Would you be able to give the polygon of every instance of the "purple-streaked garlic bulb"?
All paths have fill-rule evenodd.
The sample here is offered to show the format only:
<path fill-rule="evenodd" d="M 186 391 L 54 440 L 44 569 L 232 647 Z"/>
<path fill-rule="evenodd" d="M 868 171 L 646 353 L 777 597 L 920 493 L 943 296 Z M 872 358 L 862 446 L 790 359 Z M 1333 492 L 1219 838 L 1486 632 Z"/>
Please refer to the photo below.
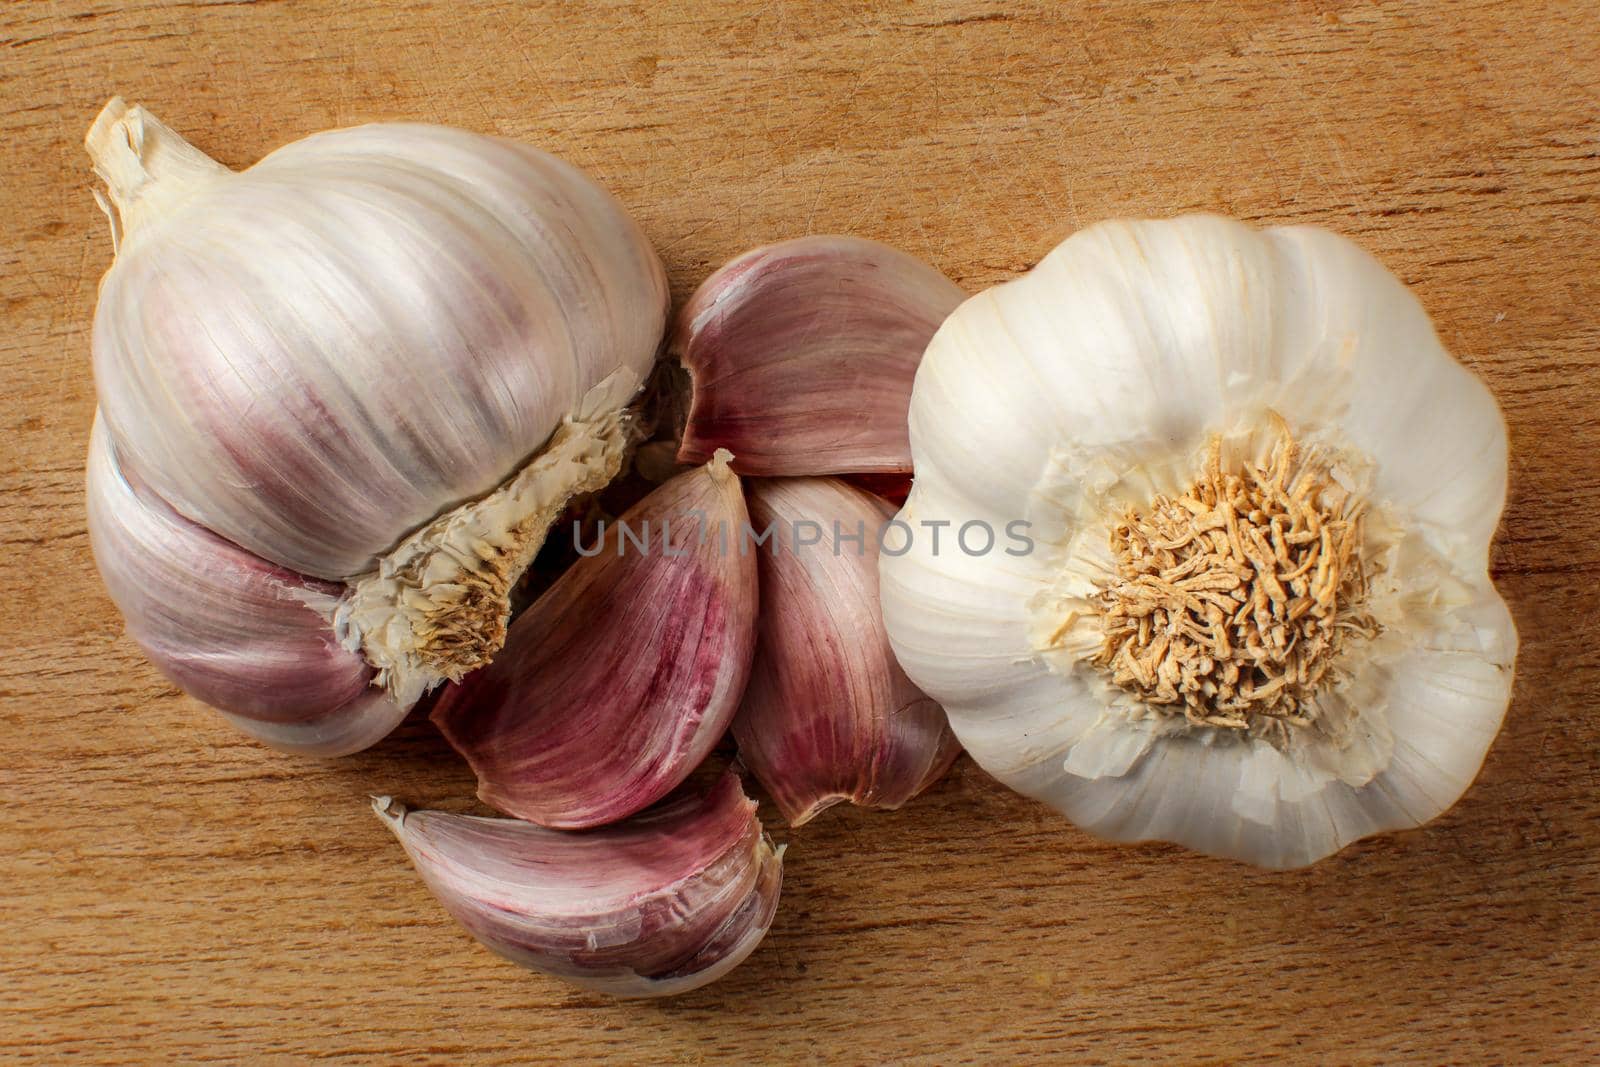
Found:
<path fill-rule="evenodd" d="M 752 676 L 733 727 L 740 757 L 767 790 L 790 825 L 800 825 L 841 800 L 865 807 L 896 809 L 942 777 L 961 750 L 941 708 L 905 676 L 890 647 L 879 610 L 878 562 L 882 544 L 896 535 L 885 526 L 895 509 L 880 499 L 833 478 L 752 479 L 748 495 L 752 529 L 770 537 L 760 550 L 761 615 Z"/>
<path fill-rule="evenodd" d="M 670 351 L 689 373 L 693 392 L 678 459 L 686 463 L 705 462 L 718 447 L 732 451 L 738 473 L 763 476 L 909 472 L 912 464 L 906 423 L 913 379 L 927 341 L 966 294 L 936 269 L 910 255 L 879 242 L 847 236 L 807 236 L 753 249 L 724 265 L 700 286 L 676 320 Z"/>
<path fill-rule="evenodd" d="M 729 454 L 720 450 L 709 464 L 678 474 L 628 511 L 516 621 L 496 661 L 446 690 L 431 717 L 479 776 L 479 797 L 503 812 L 549 827 L 578 828 L 607 824 L 642 810 L 680 784 L 725 733 L 746 687 L 755 639 L 758 597 L 756 557 L 738 542 L 749 521 L 738 478 L 729 468 Z"/>
<path fill-rule="evenodd" d="M 515 820 L 410 810 L 386 797 L 374 798 L 374 809 L 401 842 L 423 880 L 449 913 L 483 944 L 514 963 L 602 993 L 631 998 L 668 996 L 694 990 L 728 973 L 754 951 L 773 921 L 782 881 L 782 853 L 763 832 L 754 801 L 745 798 L 737 774 L 727 773 L 706 793 L 684 792 L 627 821 L 584 833 L 562 832 Z"/>
<path fill-rule="evenodd" d="M 602 487 L 619 471 L 630 437 L 628 406 L 653 364 L 664 331 L 668 294 L 658 257 L 618 203 L 582 172 L 534 148 L 458 130 L 415 124 L 375 124 L 309 136 L 236 173 L 211 160 L 143 110 L 115 99 L 105 108 L 86 138 L 112 222 L 116 259 L 102 283 L 92 336 L 97 393 L 109 447 L 149 499 L 317 592 L 325 627 L 373 669 L 373 681 L 399 706 L 487 661 L 505 638 L 509 591 L 570 496 Z M 278 667 L 253 664 L 243 640 L 225 678 L 201 686 L 167 659 L 162 669 L 203 699 L 260 685 Z M 136 635 L 160 628 L 146 616 L 183 587 L 112 591 Z M 119 571 L 121 524 L 108 517 L 96 527 L 94 549 L 108 575 Z M 303 708 L 328 706 L 342 689 L 303 695 Z M 161 566 L 181 572 L 187 560 L 174 554 Z"/>

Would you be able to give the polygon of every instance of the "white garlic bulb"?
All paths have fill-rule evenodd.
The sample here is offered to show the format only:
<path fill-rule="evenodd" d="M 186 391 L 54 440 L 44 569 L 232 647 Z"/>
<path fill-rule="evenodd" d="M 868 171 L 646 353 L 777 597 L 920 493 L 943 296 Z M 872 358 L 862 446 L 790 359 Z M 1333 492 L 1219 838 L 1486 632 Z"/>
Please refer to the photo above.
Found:
<path fill-rule="evenodd" d="M 172 510 L 272 564 L 350 586 L 336 610 L 338 634 L 365 657 L 400 705 L 485 661 L 504 639 L 506 594 L 570 495 L 599 488 L 615 475 L 629 441 L 626 407 L 651 369 L 665 328 L 668 294 L 662 267 L 645 237 L 612 197 L 576 168 L 527 146 L 444 127 L 380 123 L 307 136 L 237 174 L 210 160 L 140 108 L 110 102 L 86 139 L 97 172 L 106 183 L 117 255 L 101 286 L 92 337 L 101 415 L 119 461 Z"/>
<path fill-rule="evenodd" d="M 1488 577 L 1488 550 L 1507 492 L 1507 436 L 1491 393 L 1445 351 L 1415 297 L 1374 259 L 1343 238 L 1312 228 L 1253 229 L 1218 217 L 1187 217 L 1163 222 L 1107 222 L 1074 234 L 1027 275 L 968 300 L 931 341 L 915 381 L 910 419 L 916 485 L 899 518 L 912 532 L 909 549 L 881 557 L 883 610 L 894 648 L 909 676 L 944 707 L 962 744 L 988 772 L 1108 839 L 1172 841 L 1273 868 L 1308 864 L 1367 834 L 1422 824 L 1453 804 L 1474 777 L 1508 707 L 1517 640 L 1512 619 Z M 1016 520 L 1032 545 L 969 553 L 952 542 L 966 523 L 1003 531 Z M 936 551 L 928 523 L 950 524 Z"/>

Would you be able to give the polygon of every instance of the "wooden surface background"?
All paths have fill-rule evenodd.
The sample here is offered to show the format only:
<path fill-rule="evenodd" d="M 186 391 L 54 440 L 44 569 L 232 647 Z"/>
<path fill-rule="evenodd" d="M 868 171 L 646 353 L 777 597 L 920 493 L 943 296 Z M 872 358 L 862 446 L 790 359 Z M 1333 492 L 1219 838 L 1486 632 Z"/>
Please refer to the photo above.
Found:
<path fill-rule="evenodd" d="M 1600 562 L 1600 12 L 1589 2 L 1042 3 L 451 3 L 12 2 L 0 7 L 0 590 L 0 917 L 0 1059 L 131 1061 L 338 1059 L 399 1062 L 972 1062 L 1039 1059 L 1229 1061 L 1281 1055 L 1304 1062 L 1595 1062 L 1600 1056 L 1600 656 L 1595 591 Z M 143 103 L 222 161 L 238 166 L 315 129 L 410 117 L 527 139 L 586 167 L 630 205 L 664 256 L 679 300 L 719 262 L 756 243 L 809 232 L 855 232 L 901 245 L 975 290 L 1022 272 L 1072 229 L 1104 217 L 1218 210 L 1263 223 L 1318 222 L 1358 239 L 1414 286 L 1450 347 L 1486 377 L 1506 409 L 1513 436 L 1512 494 L 1494 565 L 1523 634 L 1514 705 L 1476 786 L 1428 829 L 1365 843 L 1302 873 L 1267 875 L 1166 847 L 1112 848 L 1006 792 L 967 761 L 925 799 L 895 816 L 836 811 L 793 833 L 780 916 L 760 952 L 722 983 L 670 1003 L 616 1004 L 516 970 L 480 949 L 437 908 L 364 802 L 372 790 L 460 808 L 471 780 L 425 722 L 414 721 L 370 754 L 327 765 L 277 755 L 241 739 L 164 683 L 130 643 L 91 566 L 81 496 L 82 462 L 93 403 L 87 328 L 110 246 L 80 142 L 90 118 L 113 92 Z"/>

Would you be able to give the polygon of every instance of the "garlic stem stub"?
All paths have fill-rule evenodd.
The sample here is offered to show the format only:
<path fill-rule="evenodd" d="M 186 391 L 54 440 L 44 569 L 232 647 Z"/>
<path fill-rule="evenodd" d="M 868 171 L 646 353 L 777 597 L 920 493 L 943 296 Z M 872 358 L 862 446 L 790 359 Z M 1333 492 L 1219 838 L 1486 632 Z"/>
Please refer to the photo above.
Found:
<path fill-rule="evenodd" d="M 86 137 L 112 226 L 115 260 L 102 281 L 93 330 L 95 377 L 102 418 L 116 453 L 172 511 L 261 559 L 311 578 L 351 586 L 332 613 L 340 639 L 377 669 L 376 680 L 401 705 L 489 660 L 504 638 L 508 593 L 570 496 L 604 486 L 618 471 L 633 434 L 628 406 L 654 363 L 665 329 L 668 295 L 663 269 L 645 237 L 613 198 L 579 170 L 531 147 L 459 130 L 409 123 L 375 124 L 306 136 L 237 173 L 211 160 L 141 108 L 113 99 Z"/>
<path fill-rule="evenodd" d="M 755 950 L 773 921 L 782 881 L 782 851 L 763 833 L 754 802 L 745 797 L 737 775 L 727 772 L 707 793 L 683 792 L 629 821 L 582 833 L 561 832 L 510 819 L 473 817 L 434 811 L 411 811 L 387 797 L 374 798 L 374 809 L 400 841 L 426 884 L 454 918 L 487 947 L 515 963 L 592 990 L 627 998 L 669 996 L 699 988 L 732 970 Z"/>
<path fill-rule="evenodd" d="M 431 718 L 479 776 L 479 798 L 502 811 L 547 827 L 582 828 L 615 822 L 649 806 L 676 787 L 703 760 L 728 728 L 744 691 L 754 648 L 758 600 L 756 559 L 737 540 L 749 521 L 738 478 L 729 468 L 730 454 L 720 450 L 710 463 L 678 475 L 627 511 L 513 625 L 505 647 L 492 663 L 443 692 Z"/>
<path fill-rule="evenodd" d="M 1473 779 L 1508 707 L 1518 637 L 1488 574 L 1489 547 L 1505 501 L 1508 440 L 1491 393 L 1443 348 L 1423 308 L 1401 282 L 1350 241 L 1313 227 L 1254 229 L 1226 219 L 1194 215 L 1164 222 L 1105 222 L 1074 234 L 1026 275 L 974 297 L 951 315 L 930 344 L 913 389 L 911 439 L 918 477 L 898 520 L 915 530 L 932 523 L 1026 523 L 1032 552 L 937 552 L 923 536 L 881 563 L 885 624 L 907 674 L 946 707 L 957 736 L 986 771 L 1115 841 L 1160 839 L 1272 868 L 1306 865 L 1372 833 L 1421 825 L 1453 805 Z"/>
<path fill-rule="evenodd" d="M 363 749 L 388 734 L 408 710 L 372 684 L 373 669 L 358 655 L 338 645 L 326 617 L 342 591 L 337 584 L 309 578 L 258 558 L 180 516 L 120 469 L 104 425 L 95 419 L 87 467 L 88 525 L 92 550 L 104 582 L 127 623 L 128 633 L 168 680 L 218 710 L 235 726 L 276 748 L 317 756 L 337 756 Z"/>
<path fill-rule="evenodd" d="M 880 242 L 845 236 L 807 236 L 753 249 L 720 268 L 699 287 L 677 318 L 669 351 L 691 373 L 692 396 L 679 454 L 680 462 L 703 463 L 719 447 L 733 451 L 736 471 L 745 475 L 814 475 L 871 472 L 907 473 L 912 467 L 905 422 L 912 380 L 922 352 L 938 325 L 966 296 L 961 289 L 928 264 Z"/>
<path fill-rule="evenodd" d="M 798 826 L 840 801 L 871 808 L 897 809 L 943 776 L 961 750 L 939 705 L 916 687 L 896 662 L 883 627 L 878 604 L 878 558 L 882 533 L 893 507 L 834 478 L 752 479 L 748 493 L 753 530 L 771 537 L 759 550 L 762 605 L 754 666 L 733 731 L 741 760 L 753 771 L 791 825 Z"/>

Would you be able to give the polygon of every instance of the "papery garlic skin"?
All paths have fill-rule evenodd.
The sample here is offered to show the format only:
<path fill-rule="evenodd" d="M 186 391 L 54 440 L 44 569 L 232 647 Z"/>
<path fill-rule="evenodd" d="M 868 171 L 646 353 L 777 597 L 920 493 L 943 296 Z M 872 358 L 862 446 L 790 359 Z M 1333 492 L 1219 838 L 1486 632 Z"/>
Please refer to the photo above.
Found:
<path fill-rule="evenodd" d="M 692 397 L 679 455 L 680 462 L 703 463 L 718 447 L 732 450 L 739 474 L 768 476 L 910 471 L 910 455 L 905 426 L 912 380 L 923 349 L 943 318 L 966 297 L 961 289 L 930 265 L 883 243 L 849 236 L 807 236 L 752 249 L 720 268 L 700 286 L 677 317 L 669 350 L 692 377 Z"/>
<path fill-rule="evenodd" d="M 704 466 L 679 474 L 631 508 L 518 619 L 496 660 L 443 692 L 431 718 L 478 774 L 480 799 L 509 814 L 549 827 L 582 828 L 616 822 L 650 805 L 681 783 L 724 735 L 746 687 L 754 645 L 758 602 L 756 558 L 738 547 L 749 514 L 725 450 Z"/>
<path fill-rule="evenodd" d="M 748 491 L 752 530 L 772 537 L 759 551 L 762 603 L 755 662 L 733 730 L 741 760 L 753 771 L 791 825 L 800 826 L 839 801 L 872 808 L 897 809 L 943 776 L 960 751 L 942 709 L 907 678 L 890 649 L 878 606 L 878 540 L 893 507 L 836 479 L 753 479 Z"/>
<path fill-rule="evenodd" d="M 618 998 L 657 997 L 689 992 L 721 977 L 751 955 L 772 923 L 781 886 L 782 854 L 762 832 L 754 802 L 744 796 L 737 775 L 727 774 L 706 793 L 683 793 L 626 822 L 579 834 L 550 830 L 517 820 L 473 817 L 433 811 L 410 811 L 386 797 L 374 798 L 374 810 L 396 835 L 427 885 L 455 919 L 487 947 L 515 963 Z"/>
<path fill-rule="evenodd" d="M 140 108 L 108 103 L 87 141 L 115 213 L 116 260 L 102 282 L 93 335 L 96 382 L 106 427 L 120 453 L 173 509 L 266 560 L 321 579 L 366 581 L 372 596 L 340 623 L 404 701 L 487 658 L 502 635 L 504 618 L 479 602 L 500 600 L 568 495 L 614 476 L 628 441 L 623 408 L 650 370 L 664 330 L 668 295 L 663 271 L 647 240 L 612 197 L 575 168 L 527 146 L 458 130 L 413 124 L 377 124 L 307 136 L 237 174 L 216 165 Z M 493 496 L 482 513 L 469 504 L 511 479 L 566 427 L 567 454 L 536 475 L 537 489 Z M 431 523 L 446 543 L 385 558 L 403 539 Z M 387 617 L 370 602 L 377 594 L 394 603 Z M 440 513 L 467 503 L 454 525 Z"/>
<path fill-rule="evenodd" d="M 1506 497 L 1507 445 L 1503 420 L 1489 391 L 1444 350 L 1416 298 L 1373 258 L 1337 235 L 1310 228 L 1253 229 L 1221 218 L 1198 216 L 1162 222 L 1108 222 L 1076 233 L 1025 276 L 972 298 L 948 319 L 927 350 L 914 388 L 910 426 L 917 481 L 900 518 L 905 524 L 1028 521 L 1035 549 L 1025 554 L 934 552 L 926 536 L 882 563 L 884 621 L 906 673 L 946 707 L 956 733 L 981 766 L 1010 786 L 1056 807 L 1081 826 L 1115 840 L 1161 839 L 1273 868 L 1306 865 L 1367 834 L 1422 824 L 1452 805 L 1474 778 L 1508 705 L 1517 642 L 1513 622 L 1487 575 L 1489 545 Z M 1137 701 L 1084 661 L 1092 635 L 1071 611 L 1105 579 L 1108 521 L 1161 495 L 1181 494 L 1216 436 L 1232 455 L 1264 457 L 1278 418 L 1303 442 L 1342 457 L 1337 476 L 1370 505 L 1365 551 L 1374 573 L 1367 603 L 1380 633 L 1344 654 L 1332 683 L 1307 708 L 1329 728 L 1289 730 L 1287 738 L 1197 725 Z"/>
<path fill-rule="evenodd" d="M 407 707 L 372 685 L 374 672 L 361 656 L 338 645 L 327 618 L 342 590 L 335 584 L 305 577 L 256 557 L 184 518 L 122 473 L 102 423 L 95 421 L 88 460 L 88 526 L 97 565 L 132 637 L 167 678 L 198 699 L 218 709 L 235 726 L 277 748 L 317 756 L 340 756 L 365 748 L 387 735 L 404 717 Z"/>

